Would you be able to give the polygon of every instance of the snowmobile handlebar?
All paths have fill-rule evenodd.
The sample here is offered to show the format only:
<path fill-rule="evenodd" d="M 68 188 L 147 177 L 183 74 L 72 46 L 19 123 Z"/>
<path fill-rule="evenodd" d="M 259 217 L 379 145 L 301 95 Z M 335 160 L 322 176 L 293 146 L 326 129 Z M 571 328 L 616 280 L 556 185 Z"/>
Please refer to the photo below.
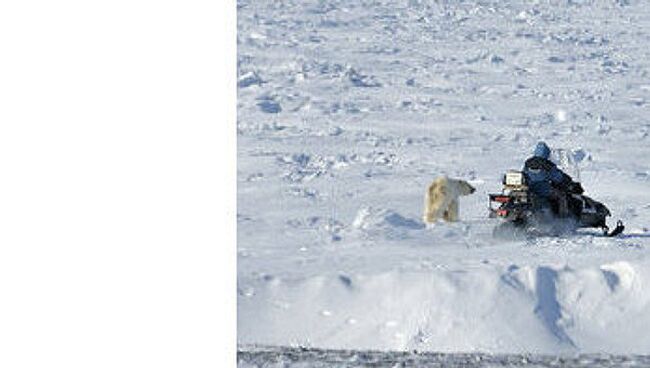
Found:
<path fill-rule="evenodd" d="M 584 193 L 584 189 L 583 188 L 579 182 L 571 182 L 568 187 L 569 192 L 576 194 L 582 194 Z"/>

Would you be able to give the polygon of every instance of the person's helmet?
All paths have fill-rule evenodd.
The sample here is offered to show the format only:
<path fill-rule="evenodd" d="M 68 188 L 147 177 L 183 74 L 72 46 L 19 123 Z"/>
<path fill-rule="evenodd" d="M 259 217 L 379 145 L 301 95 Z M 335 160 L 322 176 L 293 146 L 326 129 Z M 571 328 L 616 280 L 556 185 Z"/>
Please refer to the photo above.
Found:
<path fill-rule="evenodd" d="M 546 159 L 548 159 L 550 155 L 551 151 L 550 149 L 545 142 L 541 141 L 537 143 L 537 144 L 534 151 L 534 156 L 539 157 Z"/>

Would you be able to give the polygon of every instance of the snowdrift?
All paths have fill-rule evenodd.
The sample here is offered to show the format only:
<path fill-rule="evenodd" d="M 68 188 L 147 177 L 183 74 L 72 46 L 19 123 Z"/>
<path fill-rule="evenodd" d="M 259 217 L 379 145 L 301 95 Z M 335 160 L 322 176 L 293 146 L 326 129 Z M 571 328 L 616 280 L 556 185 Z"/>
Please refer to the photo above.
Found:
<path fill-rule="evenodd" d="M 650 342 L 650 316 L 647 312 L 650 300 L 650 269 L 647 261 L 630 262 L 620 261 L 594 267 L 576 268 L 554 265 L 509 265 L 505 267 L 484 264 L 470 268 L 419 272 L 396 270 L 375 274 L 330 274 L 296 280 L 267 277 L 250 284 L 245 296 L 240 297 L 238 309 L 239 342 L 244 344 L 297 345 L 322 348 L 438 351 L 445 352 L 461 351 L 563 353 L 581 352 L 646 353 Z"/>

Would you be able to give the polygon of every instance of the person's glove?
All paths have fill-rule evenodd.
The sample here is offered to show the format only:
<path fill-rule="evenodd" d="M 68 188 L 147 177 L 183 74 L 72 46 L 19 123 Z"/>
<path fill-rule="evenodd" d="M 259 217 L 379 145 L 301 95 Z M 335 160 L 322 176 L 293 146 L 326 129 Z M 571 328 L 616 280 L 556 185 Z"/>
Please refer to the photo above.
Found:
<path fill-rule="evenodd" d="M 580 194 L 584 193 L 584 190 L 579 182 L 572 182 L 569 186 L 569 190 L 571 193 Z"/>

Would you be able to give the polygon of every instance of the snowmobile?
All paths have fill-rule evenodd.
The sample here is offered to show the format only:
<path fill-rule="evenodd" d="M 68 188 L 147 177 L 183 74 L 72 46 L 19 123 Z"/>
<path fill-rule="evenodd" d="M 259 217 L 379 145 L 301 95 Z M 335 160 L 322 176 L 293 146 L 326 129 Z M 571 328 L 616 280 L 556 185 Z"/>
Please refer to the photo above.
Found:
<path fill-rule="evenodd" d="M 504 175 L 502 180 L 503 188 L 502 192 L 498 194 L 489 194 L 489 218 L 500 218 L 502 223 L 495 228 L 494 236 L 526 234 L 527 235 L 558 235 L 580 228 L 600 228 L 605 236 L 613 237 L 622 233 L 624 229 L 623 223 L 619 220 L 615 228 L 610 232 L 605 219 L 611 215 L 609 209 L 603 204 L 585 195 L 565 190 L 568 201 L 568 216 L 560 217 L 558 213 L 558 204 L 538 197 L 528 189 L 524 172 L 511 170 Z"/>

